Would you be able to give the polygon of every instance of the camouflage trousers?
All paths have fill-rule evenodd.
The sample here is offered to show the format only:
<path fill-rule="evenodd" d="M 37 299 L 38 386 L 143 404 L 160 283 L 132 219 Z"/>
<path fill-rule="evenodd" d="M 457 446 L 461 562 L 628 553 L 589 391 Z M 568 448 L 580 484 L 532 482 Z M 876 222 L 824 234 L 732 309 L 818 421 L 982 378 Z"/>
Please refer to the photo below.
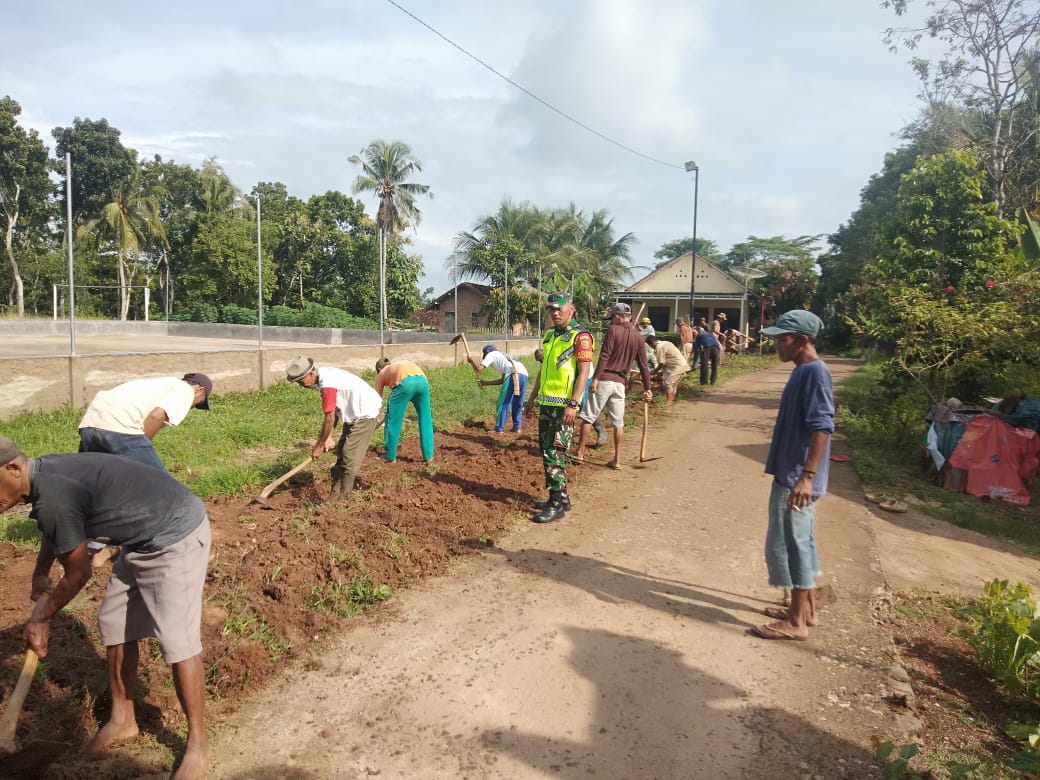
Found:
<path fill-rule="evenodd" d="M 538 422 L 538 438 L 545 474 L 546 487 L 553 492 L 566 491 L 566 455 L 573 438 L 575 424 L 564 425 L 563 418 L 566 407 L 544 406 L 540 406 Z"/>

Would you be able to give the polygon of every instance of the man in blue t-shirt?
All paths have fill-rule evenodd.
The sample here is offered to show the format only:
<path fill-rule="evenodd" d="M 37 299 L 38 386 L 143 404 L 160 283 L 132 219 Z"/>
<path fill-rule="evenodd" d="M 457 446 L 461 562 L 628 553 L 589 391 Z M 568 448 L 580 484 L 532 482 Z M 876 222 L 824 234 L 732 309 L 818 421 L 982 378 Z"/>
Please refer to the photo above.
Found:
<path fill-rule="evenodd" d="M 27 458 L 10 438 L 0 436 L 0 513 L 17 504 L 27 503 L 43 537 L 32 577 L 31 598 L 36 603 L 25 630 L 26 644 L 41 658 L 48 656 L 49 622 L 88 582 L 93 572 L 86 542 L 100 538 L 123 549 L 112 571 L 98 615 L 101 639 L 106 648 L 112 709 L 109 720 L 86 745 L 87 752 L 98 752 L 139 734 L 134 705 L 134 685 L 139 657 L 138 640 L 156 636 L 165 660 L 171 665 L 178 698 L 186 714 L 188 731 L 185 752 L 174 778 L 202 778 L 210 751 L 204 723 L 205 670 L 201 658 L 201 609 L 210 545 L 210 528 L 202 501 L 167 473 L 123 456 L 92 452 Z M 58 583 L 51 582 L 50 570 L 57 559 L 64 569 Z"/>
<path fill-rule="evenodd" d="M 820 572 L 813 532 L 816 500 L 826 494 L 831 436 L 833 432 L 835 412 L 831 374 L 816 352 L 814 340 L 823 327 L 822 321 L 810 311 L 796 310 L 781 315 L 773 326 L 762 330 L 762 334 L 775 337 L 778 356 L 782 362 L 792 361 L 795 367 L 783 391 L 764 471 L 774 477 L 769 503 L 769 517 L 765 553 L 770 585 L 791 590 L 790 607 L 785 611 L 766 610 L 768 615 L 779 618 L 776 622 L 755 627 L 751 633 L 765 639 L 806 640 L 811 626 L 815 624 L 814 596 L 815 578 Z"/>

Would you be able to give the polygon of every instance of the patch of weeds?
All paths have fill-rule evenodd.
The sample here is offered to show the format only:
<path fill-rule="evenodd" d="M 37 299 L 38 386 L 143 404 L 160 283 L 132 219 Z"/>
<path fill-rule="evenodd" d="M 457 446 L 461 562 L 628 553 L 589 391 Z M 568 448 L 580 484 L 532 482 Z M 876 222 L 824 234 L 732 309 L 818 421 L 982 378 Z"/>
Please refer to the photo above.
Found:
<path fill-rule="evenodd" d="M 290 519 L 293 531 L 299 535 L 306 536 L 313 523 L 313 517 L 308 515 L 294 514 Z"/>
<path fill-rule="evenodd" d="M 407 547 L 410 542 L 409 538 L 406 534 L 400 533 L 389 527 L 387 527 L 388 540 L 382 545 L 381 550 L 392 560 L 403 560 L 407 563 L 409 558 L 407 552 Z"/>
<path fill-rule="evenodd" d="M 272 660 L 277 661 L 290 649 L 291 644 L 278 635 L 275 629 L 267 622 L 254 614 L 251 609 L 247 608 L 240 612 L 227 618 L 221 630 L 222 636 L 237 636 L 246 641 L 251 641 L 261 644 L 267 649 Z"/>
<path fill-rule="evenodd" d="M 361 558 L 360 552 L 357 551 L 351 552 L 341 549 L 334 544 L 330 543 L 328 547 L 328 553 L 330 562 L 334 567 L 343 566 L 357 566 Z"/>
<path fill-rule="evenodd" d="M 283 571 L 283 567 L 281 564 L 277 564 L 273 567 L 272 572 L 265 577 L 265 584 L 270 585 L 274 584 L 281 575 Z"/>
<path fill-rule="evenodd" d="M 373 585 L 368 575 L 360 575 L 348 584 L 338 581 L 323 585 L 314 585 L 306 602 L 308 608 L 318 611 L 330 611 L 345 619 L 353 616 L 372 604 L 389 599 L 392 595 L 392 589 L 387 585 Z"/>

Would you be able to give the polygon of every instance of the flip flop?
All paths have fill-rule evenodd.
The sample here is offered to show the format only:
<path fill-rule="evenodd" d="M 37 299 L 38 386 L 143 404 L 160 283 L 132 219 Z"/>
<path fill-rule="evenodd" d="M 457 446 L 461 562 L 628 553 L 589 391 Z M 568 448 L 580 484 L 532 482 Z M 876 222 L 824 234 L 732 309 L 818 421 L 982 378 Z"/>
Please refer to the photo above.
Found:
<path fill-rule="evenodd" d="M 904 513 L 908 511 L 908 505 L 899 499 L 889 498 L 879 503 L 880 508 L 890 512 L 899 513 Z"/>
<path fill-rule="evenodd" d="M 787 620 L 788 616 L 788 609 L 781 607 L 767 607 L 763 609 L 763 614 L 768 617 L 779 620 Z"/>
<path fill-rule="evenodd" d="M 834 462 L 847 462 L 851 461 L 850 456 L 843 454 L 832 454 L 829 459 Z"/>
<path fill-rule="evenodd" d="M 864 489 L 864 499 L 871 503 L 879 503 L 885 500 L 885 496 L 882 494 L 870 489 Z"/>
<path fill-rule="evenodd" d="M 755 626 L 750 629 L 750 634 L 763 639 L 772 640 L 808 641 L 808 637 L 798 636 L 781 629 L 774 628 L 764 623 L 763 625 Z"/>
<path fill-rule="evenodd" d="M 607 463 L 608 468 L 615 470 L 620 470 L 621 466 L 612 462 L 608 464 Z"/>

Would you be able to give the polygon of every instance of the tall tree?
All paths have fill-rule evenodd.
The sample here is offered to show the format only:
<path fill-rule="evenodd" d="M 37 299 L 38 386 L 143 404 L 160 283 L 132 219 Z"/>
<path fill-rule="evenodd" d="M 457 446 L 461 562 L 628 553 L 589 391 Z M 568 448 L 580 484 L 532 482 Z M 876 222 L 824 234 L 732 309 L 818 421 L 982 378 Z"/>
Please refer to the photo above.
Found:
<path fill-rule="evenodd" d="M 64 197 L 65 154 L 70 153 L 72 161 L 72 202 L 74 223 L 80 224 L 94 217 L 111 200 L 112 196 L 134 173 L 136 166 L 136 153 L 124 147 L 120 139 L 120 131 L 109 125 L 106 119 L 95 120 L 75 118 L 72 127 L 52 129 L 52 134 L 56 142 L 54 168 L 62 179 Z"/>
<path fill-rule="evenodd" d="M 665 243 L 654 253 L 654 257 L 662 261 L 662 264 L 677 258 L 690 251 L 693 245 L 693 237 L 685 237 Z M 714 262 L 720 262 L 725 258 L 716 242 L 707 238 L 698 237 L 696 242 L 698 255 Z"/>
<path fill-rule="evenodd" d="M 939 111 L 951 105 L 962 110 L 945 115 L 959 123 L 959 130 L 967 146 L 989 175 L 988 186 L 1000 216 L 1007 216 L 1020 204 L 1008 200 L 1017 175 L 1030 157 L 1034 157 L 1040 127 L 1037 79 L 1040 74 L 1040 6 L 1033 0 L 929 0 L 930 14 L 919 27 L 887 30 L 886 41 L 895 49 L 900 44 L 913 51 L 925 35 L 943 41 L 948 49 L 936 64 L 919 58 L 912 61 L 921 79 L 929 106 Z M 900 16 L 907 12 L 911 0 L 883 0 L 882 6 L 893 9 Z"/>
<path fill-rule="evenodd" d="M 143 191 L 152 193 L 159 203 L 159 214 L 167 239 L 166 244 L 160 246 L 156 274 L 162 307 L 167 318 L 172 314 L 175 307 L 175 288 L 179 288 L 180 272 L 189 266 L 193 243 L 198 233 L 198 215 L 203 206 L 202 196 L 203 190 L 200 172 L 189 165 L 176 164 L 173 160 L 165 161 L 158 155 L 141 165 L 141 178 Z"/>
<path fill-rule="evenodd" d="M 97 246 L 107 242 L 114 246 L 117 259 L 117 278 L 120 299 L 119 312 L 120 321 L 127 319 L 130 301 L 130 285 L 133 275 L 132 262 L 141 261 L 143 252 L 150 248 L 164 249 L 168 246 L 165 231 L 159 213 L 159 201 L 154 192 L 147 192 L 142 188 L 140 174 L 135 168 L 134 173 L 116 187 L 109 202 L 104 204 L 97 215 L 83 224 L 79 231 L 81 236 L 93 235 Z"/>
<path fill-rule="evenodd" d="M 48 156 L 46 148 L 35 130 L 26 130 L 18 125 L 17 119 L 21 112 L 21 106 L 7 95 L 0 102 L 0 213 L 4 220 L 4 249 L 13 275 L 8 295 L 8 305 L 16 307 L 19 318 L 24 316 L 24 289 L 21 265 L 15 251 L 16 236 L 33 229 L 42 229 L 47 216 L 47 201 L 51 186 L 48 176 Z M 20 241 L 20 245 L 25 248 L 29 241 Z"/>
<path fill-rule="evenodd" d="M 362 172 L 353 183 L 353 193 L 371 192 L 377 195 L 379 202 L 376 219 L 380 239 L 379 248 L 381 331 L 387 314 L 386 281 L 387 242 L 409 223 L 414 229 L 421 219 L 421 213 L 416 204 L 416 196 L 421 195 L 433 196 L 428 185 L 407 181 L 408 177 L 422 171 L 422 166 L 408 145 L 399 141 L 388 143 L 382 140 L 372 141 L 359 155 L 353 155 L 347 159 L 352 164 L 361 166 Z"/>

